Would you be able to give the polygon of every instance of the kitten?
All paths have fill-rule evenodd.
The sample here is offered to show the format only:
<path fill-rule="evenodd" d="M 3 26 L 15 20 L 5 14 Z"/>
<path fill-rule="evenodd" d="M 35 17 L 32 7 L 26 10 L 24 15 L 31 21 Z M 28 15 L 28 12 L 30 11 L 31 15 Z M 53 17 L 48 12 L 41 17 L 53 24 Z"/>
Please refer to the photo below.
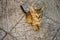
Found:
<path fill-rule="evenodd" d="M 32 25 L 32 26 L 35 32 L 36 31 L 40 28 L 38 27 L 42 27 L 42 24 L 41 20 L 42 16 L 42 12 L 44 9 L 43 5 L 40 9 L 34 9 L 33 7 L 29 7 L 29 11 L 27 12 L 26 13 L 22 6 L 21 4 L 20 6 L 21 8 L 25 14 L 26 18 L 26 22 L 31 25 Z"/>

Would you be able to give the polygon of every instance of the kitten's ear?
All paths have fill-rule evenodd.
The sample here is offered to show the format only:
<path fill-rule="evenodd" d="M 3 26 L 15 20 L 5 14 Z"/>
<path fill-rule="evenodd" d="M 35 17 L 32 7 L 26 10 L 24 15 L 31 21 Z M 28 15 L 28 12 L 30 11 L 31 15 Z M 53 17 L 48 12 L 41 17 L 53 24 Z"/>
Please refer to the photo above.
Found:
<path fill-rule="evenodd" d="M 22 5 L 20 5 L 20 7 L 24 13 L 27 13 L 24 9 Z"/>
<path fill-rule="evenodd" d="M 23 5 L 20 5 L 20 7 L 25 14 L 30 13 L 29 9 L 27 12 L 24 8 Z"/>
<path fill-rule="evenodd" d="M 34 9 L 38 12 L 42 12 L 44 10 L 44 6 L 40 7 L 40 9 Z"/>

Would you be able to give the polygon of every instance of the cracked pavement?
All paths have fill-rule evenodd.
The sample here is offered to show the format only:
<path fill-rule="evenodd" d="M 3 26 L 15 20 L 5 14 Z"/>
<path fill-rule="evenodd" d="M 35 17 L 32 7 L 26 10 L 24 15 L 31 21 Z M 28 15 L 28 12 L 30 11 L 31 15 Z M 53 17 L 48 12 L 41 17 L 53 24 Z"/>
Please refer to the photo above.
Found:
<path fill-rule="evenodd" d="M 0 40 L 59 40 L 60 38 L 60 0 L 0 0 Z M 43 12 L 42 23 L 43 24 L 39 31 L 35 32 L 34 31 L 31 26 L 30 26 L 25 22 L 25 18 L 24 14 L 21 9 L 20 6 L 22 4 L 24 4 L 26 6 L 31 6 L 36 2 L 40 5 L 36 5 L 39 6 L 43 5 L 45 8 Z M 26 8 L 25 7 L 25 9 L 26 9 Z"/>

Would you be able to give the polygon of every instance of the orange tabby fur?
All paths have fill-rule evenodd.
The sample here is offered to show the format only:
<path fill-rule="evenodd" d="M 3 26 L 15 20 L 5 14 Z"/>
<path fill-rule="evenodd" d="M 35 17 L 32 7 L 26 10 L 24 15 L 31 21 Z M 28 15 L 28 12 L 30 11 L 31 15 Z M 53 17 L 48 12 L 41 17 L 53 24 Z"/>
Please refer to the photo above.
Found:
<path fill-rule="evenodd" d="M 36 31 L 37 31 L 39 27 L 43 26 L 42 25 L 41 19 L 42 17 L 42 12 L 44 8 L 45 7 L 42 7 L 38 10 L 33 9 L 33 7 L 30 7 L 30 12 L 29 12 L 25 14 L 26 16 L 26 22 L 31 25 L 32 25 L 32 26 L 35 32 Z"/>

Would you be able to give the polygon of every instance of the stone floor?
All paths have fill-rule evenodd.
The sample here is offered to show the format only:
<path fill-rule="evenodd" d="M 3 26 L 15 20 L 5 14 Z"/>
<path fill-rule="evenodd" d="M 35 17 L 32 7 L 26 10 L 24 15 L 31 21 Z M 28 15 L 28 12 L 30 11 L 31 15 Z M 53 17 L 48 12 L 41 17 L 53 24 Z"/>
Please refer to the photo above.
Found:
<path fill-rule="evenodd" d="M 60 40 L 60 0 L 0 0 L 0 40 Z M 33 31 L 32 27 L 31 27 L 26 23 L 25 22 L 25 18 L 24 14 L 21 9 L 20 6 L 22 4 L 24 4 L 27 8 L 27 6 L 31 6 L 36 2 L 40 5 L 36 5 L 39 6 L 43 5 L 45 8 L 43 12 L 42 23 L 43 24 L 41 29 L 40 27 L 40 30 L 36 32 Z M 26 9 L 26 8 L 25 7 L 25 9 Z"/>

